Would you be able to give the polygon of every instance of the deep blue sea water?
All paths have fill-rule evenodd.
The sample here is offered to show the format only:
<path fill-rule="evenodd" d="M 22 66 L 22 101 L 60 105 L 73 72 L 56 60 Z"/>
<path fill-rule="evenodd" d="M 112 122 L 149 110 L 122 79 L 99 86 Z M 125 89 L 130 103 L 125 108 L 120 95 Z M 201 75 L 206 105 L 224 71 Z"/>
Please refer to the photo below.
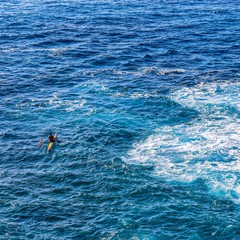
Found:
<path fill-rule="evenodd" d="M 240 240 L 240 58 L 240 1 L 206 0 L 97 0 L 1 0 L 0 5 L 0 200 L 0 239 L 36 239 L 149 240 L 200 240 L 204 239 L 229 240 Z M 47 149 L 49 132 L 58 133 L 59 142 L 48 154 Z M 38 150 L 39 138 L 43 138 L 43 146 Z"/>

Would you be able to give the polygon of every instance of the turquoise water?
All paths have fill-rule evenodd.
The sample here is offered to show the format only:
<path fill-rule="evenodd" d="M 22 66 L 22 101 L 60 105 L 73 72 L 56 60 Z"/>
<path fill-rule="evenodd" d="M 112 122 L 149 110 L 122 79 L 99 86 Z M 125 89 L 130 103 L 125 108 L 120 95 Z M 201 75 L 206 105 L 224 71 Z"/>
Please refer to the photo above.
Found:
<path fill-rule="evenodd" d="M 56 239 L 147 240 L 188 239 L 192 240 L 211 239 L 223 240 L 240 238 L 240 217 L 239 213 L 240 195 L 240 145 L 240 104 L 239 97 L 240 89 L 239 74 L 240 6 L 236 1 L 173 1 L 97 1 L 12 0 L 0 2 L 0 157 L 0 239 Z M 51 151 L 47 152 L 49 132 L 57 133 L 60 144 L 56 143 Z M 38 150 L 39 138 L 43 138 L 43 146 Z"/>

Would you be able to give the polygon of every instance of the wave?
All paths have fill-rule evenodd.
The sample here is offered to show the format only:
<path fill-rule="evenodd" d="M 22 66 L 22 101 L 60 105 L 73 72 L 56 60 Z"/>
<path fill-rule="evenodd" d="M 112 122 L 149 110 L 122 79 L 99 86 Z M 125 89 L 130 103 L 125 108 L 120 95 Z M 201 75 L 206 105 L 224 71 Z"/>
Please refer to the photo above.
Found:
<path fill-rule="evenodd" d="M 240 148 L 239 143 L 240 137 L 239 106 L 239 101 L 240 83 L 212 83 L 210 84 L 201 84 L 193 88 L 183 88 L 169 95 L 169 98 L 186 107 L 194 109 L 199 112 L 198 118 L 186 123 L 173 126 L 164 126 L 155 130 L 154 134 L 143 140 L 134 144 L 124 159 L 127 163 L 141 164 L 146 165 L 154 165 L 156 174 L 171 181 L 173 180 L 188 183 L 192 182 L 199 178 L 203 178 L 211 192 L 221 197 L 226 197 L 239 202 L 240 192 L 239 169 L 240 171 Z"/>
<path fill-rule="evenodd" d="M 164 75 L 175 74 L 179 74 L 187 72 L 187 71 L 188 70 L 179 68 L 167 69 L 160 69 L 156 67 L 152 66 L 153 67 L 146 67 L 140 68 L 134 71 L 122 70 L 103 69 L 99 70 L 88 70 L 84 71 L 83 75 L 89 75 L 94 76 L 98 74 L 105 73 L 119 75 L 130 75 L 139 76 L 143 76 L 151 74 L 156 75 Z"/>

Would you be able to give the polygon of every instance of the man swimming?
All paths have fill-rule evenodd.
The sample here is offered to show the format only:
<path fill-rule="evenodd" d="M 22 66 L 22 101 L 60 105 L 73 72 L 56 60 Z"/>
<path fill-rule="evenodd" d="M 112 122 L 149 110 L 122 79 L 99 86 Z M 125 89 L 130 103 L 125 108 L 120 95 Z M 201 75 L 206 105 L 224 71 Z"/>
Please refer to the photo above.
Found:
<path fill-rule="evenodd" d="M 55 142 L 55 140 L 56 140 L 54 136 L 52 136 L 52 133 L 50 133 L 48 138 L 49 138 L 50 143 L 51 142 Z"/>

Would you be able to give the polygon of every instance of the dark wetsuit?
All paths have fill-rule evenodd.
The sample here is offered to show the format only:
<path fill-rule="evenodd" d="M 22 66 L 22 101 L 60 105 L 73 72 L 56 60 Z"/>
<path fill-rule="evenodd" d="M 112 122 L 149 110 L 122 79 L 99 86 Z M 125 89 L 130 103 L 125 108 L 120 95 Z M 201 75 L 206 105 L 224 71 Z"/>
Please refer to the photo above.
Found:
<path fill-rule="evenodd" d="M 50 142 L 55 142 L 55 140 L 54 136 L 50 135 L 49 138 Z"/>

